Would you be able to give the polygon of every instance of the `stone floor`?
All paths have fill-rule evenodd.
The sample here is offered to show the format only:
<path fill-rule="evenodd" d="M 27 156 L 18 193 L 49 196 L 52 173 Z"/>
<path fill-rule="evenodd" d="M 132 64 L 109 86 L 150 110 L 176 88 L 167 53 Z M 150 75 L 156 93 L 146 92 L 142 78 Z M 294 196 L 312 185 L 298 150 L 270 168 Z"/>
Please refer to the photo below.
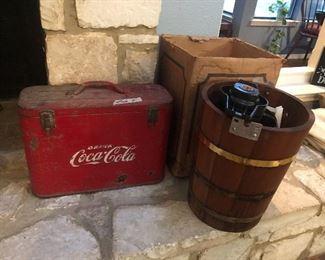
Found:
<path fill-rule="evenodd" d="M 307 147 L 303 146 L 278 190 L 260 223 L 250 231 L 242 233 L 228 233 L 215 230 L 201 222 L 193 215 L 186 202 L 188 180 L 173 178 L 166 169 L 166 178 L 159 184 L 125 189 L 44 199 L 37 198 L 31 193 L 23 151 L 14 142 L 12 149 L 0 150 L 0 259 L 103 259 L 172 259 L 177 260 L 248 259 L 302 259 L 308 256 L 318 255 L 325 252 L 325 212 L 322 207 L 325 201 L 325 158 Z"/>

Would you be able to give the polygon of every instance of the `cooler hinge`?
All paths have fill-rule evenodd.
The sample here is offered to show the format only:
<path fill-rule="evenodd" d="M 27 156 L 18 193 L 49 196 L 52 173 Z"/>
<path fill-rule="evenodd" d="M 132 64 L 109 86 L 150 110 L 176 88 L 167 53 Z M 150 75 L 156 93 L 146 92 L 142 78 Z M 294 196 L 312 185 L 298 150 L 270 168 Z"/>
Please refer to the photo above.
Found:
<path fill-rule="evenodd" d="M 41 126 L 46 133 L 48 135 L 49 135 L 52 129 L 55 128 L 55 116 L 54 111 L 48 110 L 49 111 L 44 111 L 40 112 L 40 120 Z"/>
<path fill-rule="evenodd" d="M 155 124 L 158 120 L 159 107 L 154 106 L 150 106 L 148 109 L 147 118 L 147 122 L 150 124 Z"/>

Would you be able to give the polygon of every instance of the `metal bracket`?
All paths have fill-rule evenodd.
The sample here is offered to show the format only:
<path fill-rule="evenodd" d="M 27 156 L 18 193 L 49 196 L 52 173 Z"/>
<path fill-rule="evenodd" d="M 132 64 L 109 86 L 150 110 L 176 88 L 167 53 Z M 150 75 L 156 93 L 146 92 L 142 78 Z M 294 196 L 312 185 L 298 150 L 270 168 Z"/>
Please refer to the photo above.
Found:
<path fill-rule="evenodd" d="M 40 112 L 40 119 L 41 125 L 43 129 L 46 133 L 48 135 L 49 135 L 52 129 L 55 128 L 55 116 L 54 111 L 44 111 Z"/>
<path fill-rule="evenodd" d="M 232 120 L 229 130 L 229 132 L 233 134 L 250 140 L 257 141 L 260 135 L 263 125 L 259 123 L 253 122 L 246 123 L 244 120 L 239 118 L 233 117 Z"/>

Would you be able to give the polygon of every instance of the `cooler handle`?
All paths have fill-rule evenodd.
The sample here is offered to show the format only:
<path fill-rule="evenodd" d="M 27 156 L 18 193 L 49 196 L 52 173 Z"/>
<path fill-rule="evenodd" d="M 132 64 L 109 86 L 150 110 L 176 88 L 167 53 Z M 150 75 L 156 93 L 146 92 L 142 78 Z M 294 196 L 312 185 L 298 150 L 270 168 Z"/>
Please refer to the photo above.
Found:
<path fill-rule="evenodd" d="M 89 81 L 81 84 L 77 89 L 73 91 L 73 95 L 77 95 L 81 93 L 87 88 L 106 88 L 121 94 L 127 94 L 122 90 L 115 84 L 111 82 L 107 81 Z"/>

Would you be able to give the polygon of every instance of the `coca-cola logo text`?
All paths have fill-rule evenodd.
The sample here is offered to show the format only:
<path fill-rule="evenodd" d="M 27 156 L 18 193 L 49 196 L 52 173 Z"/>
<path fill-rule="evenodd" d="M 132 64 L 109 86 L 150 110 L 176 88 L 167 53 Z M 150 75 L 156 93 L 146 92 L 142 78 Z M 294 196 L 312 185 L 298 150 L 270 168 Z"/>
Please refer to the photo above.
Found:
<path fill-rule="evenodd" d="M 110 163 L 127 162 L 135 160 L 136 156 L 135 151 L 136 147 L 135 145 L 127 146 L 102 145 L 101 145 L 94 146 L 90 146 L 86 149 L 82 149 L 78 151 L 74 154 L 70 160 L 71 167 L 78 167 L 82 165 L 96 165 L 102 163 L 106 163 L 106 164 Z"/>

